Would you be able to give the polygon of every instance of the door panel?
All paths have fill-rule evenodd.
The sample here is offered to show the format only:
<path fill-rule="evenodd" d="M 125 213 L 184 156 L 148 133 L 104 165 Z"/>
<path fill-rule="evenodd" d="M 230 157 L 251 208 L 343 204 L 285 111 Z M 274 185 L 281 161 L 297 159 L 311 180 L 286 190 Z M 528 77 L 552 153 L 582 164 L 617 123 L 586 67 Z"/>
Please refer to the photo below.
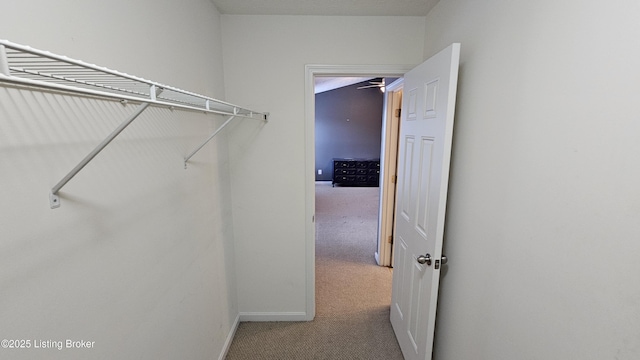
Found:
<path fill-rule="evenodd" d="M 434 139 L 432 138 L 422 138 L 419 165 L 420 169 L 419 170 L 420 177 L 418 181 L 419 190 L 417 200 L 418 204 L 417 208 L 416 229 L 425 239 L 427 235 L 427 225 L 429 210 L 428 205 L 431 174 L 432 170 L 431 166 L 433 153 Z"/>
<path fill-rule="evenodd" d="M 415 89 L 410 89 L 408 93 L 408 100 L 405 104 L 403 101 L 403 108 L 406 109 L 407 117 L 406 116 L 406 121 L 411 121 L 416 120 L 417 116 L 417 103 L 418 105 L 417 96 L 417 89 L 413 88 Z"/>
<path fill-rule="evenodd" d="M 405 221 L 409 221 L 412 216 L 412 200 L 416 197 L 411 193 L 413 189 L 412 182 L 413 178 L 411 164 L 413 160 L 414 144 L 415 140 L 413 136 L 406 136 L 404 143 L 404 168 L 406 172 L 399 175 L 399 178 L 402 179 L 403 185 L 400 189 L 400 191 L 403 195 L 401 198 L 401 202 L 402 216 Z"/>
<path fill-rule="evenodd" d="M 436 79 L 426 84 L 425 95 L 425 111 L 424 118 L 434 118 L 438 115 L 436 111 L 438 90 L 439 79 Z"/>
<path fill-rule="evenodd" d="M 440 271 L 436 266 L 441 260 L 453 125 L 460 45 L 453 44 L 406 74 L 404 82 L 405 94 L 401 122 L 398 178 L 398 199 L 395 232 L 398 240 L 395 250 L 391 314 L 391 322 L 406 360 L 422 360 L 431 359 Z"/>
<path fill-rule="evenodd" d="M 418 352 L 418 347 L 421 339 L 420 328 L 420 312 L 421 308 L 420 303 L 422 299 L 421 295 L 422 291 L 422 280 L 425 270 L 424 266 L 416 263 L 411 266 L 412 270 L 412 284 L 411 295 L 410 316 L 408 319 L 408 332 L 411 342 L 413 352 Z"/>
<path fill-rule="evenodd" d="M 392 284 L 396 291 L 401 293 L 405 293 L 408 289 L 405 285 L 407 277 L 404 273 L 406 269 L 404 267 L 397 269 L 400 273 L 398 280 Z M 404 320 L 404 315 L 409 306 L 408 305 L 408 297 L 404 297 L 395 303 L 391 305 L 395 307 L 395 312 L 400 319 Z M 407 262 L 407 246 L 405 241 L 401 238 L 399 238 L 398 245 L 396 252 L 396 261 Z"/>

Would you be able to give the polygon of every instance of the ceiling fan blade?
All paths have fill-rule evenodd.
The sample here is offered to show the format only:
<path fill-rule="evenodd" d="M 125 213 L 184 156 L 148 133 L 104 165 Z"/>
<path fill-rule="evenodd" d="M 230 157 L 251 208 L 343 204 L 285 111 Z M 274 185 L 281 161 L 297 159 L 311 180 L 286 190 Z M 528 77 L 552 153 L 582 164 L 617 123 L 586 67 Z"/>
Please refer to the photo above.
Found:
<path fill-rule="evenodd" d="M 366 85 L 368 86 L 363 86 L 356 88 L 359 89 L 363 89 L 370 88 L 381 87 L 378 85 Z"/>
<path fill-rule="evenodd" d="M 384 86 L 385 84 L 385 79 L 383 78 L 379 81 L 369 81 L 370 84 L 380 86 Z"/>

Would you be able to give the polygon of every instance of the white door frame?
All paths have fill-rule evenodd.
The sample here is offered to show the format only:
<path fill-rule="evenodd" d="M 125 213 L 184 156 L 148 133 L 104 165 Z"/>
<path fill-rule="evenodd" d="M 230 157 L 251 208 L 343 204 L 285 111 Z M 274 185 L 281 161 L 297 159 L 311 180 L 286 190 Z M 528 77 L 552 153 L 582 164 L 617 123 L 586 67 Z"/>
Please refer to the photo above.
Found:
<path fill-rule="evenodd" d="M 315 101 L 314 80 L 315 76 L 360 76 L 383 77 L 401 77 L 416 65 L 305 65 L 305 219 L 306 285 L 306 320 L 312 320 L 315 316 Z"/>
<path fill-rule="evenodd" d="M 397 170 L 397 160 L 398 142 L 400 123 L 400 117 L 398 111 L 401 110 L 401 96 L 404 82 L 404 78 L 400 78 L 386 86 L 383 120 L 382 139 L 382 145 L 380 163 L 380 201 L 379 208 L 378 241 L 375 257 L 377 264 L 381 266 L 393 266 L 392 248 L 393 240 Z"/>

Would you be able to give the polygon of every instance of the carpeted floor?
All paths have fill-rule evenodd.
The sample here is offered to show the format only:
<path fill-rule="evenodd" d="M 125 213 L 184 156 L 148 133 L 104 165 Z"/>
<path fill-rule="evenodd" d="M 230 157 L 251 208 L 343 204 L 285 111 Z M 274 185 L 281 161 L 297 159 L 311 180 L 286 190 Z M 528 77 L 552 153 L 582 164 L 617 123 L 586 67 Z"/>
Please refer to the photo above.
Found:
<path fill-rule="evenodd" d="M 316 318 L 309 322 L 249 322 L 240 324 L 226 359 L 230 360 L 243 359 L 296 359 L 382 359 L 386 360 L 403 359 L 389 320 L 389 309 L 391 297 L 391 269 L 377 266 L 374 257 L 376 246 L 379 187 L 332 187 L 330 182 L 317 182 L 316 187 Z"/>

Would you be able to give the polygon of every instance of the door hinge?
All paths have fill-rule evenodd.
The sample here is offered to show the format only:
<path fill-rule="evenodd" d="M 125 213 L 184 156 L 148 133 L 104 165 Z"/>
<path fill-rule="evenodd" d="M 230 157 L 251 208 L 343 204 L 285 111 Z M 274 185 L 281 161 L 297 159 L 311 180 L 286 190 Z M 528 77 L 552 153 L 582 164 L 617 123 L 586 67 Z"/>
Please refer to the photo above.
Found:
<path fill-rule="evenodd" d="M 392 175 L 391 180 L 392 183 L 395 184 L 397 183 L 397 175 Z"/>
<path fill-rule="evenodd" d="M 393 244 L 393 237 L 394 236 L 390 235 L 388 237 L 388 242 L 389 244 Z"/>
<path fill-rule="evenodd" d="M 400 109 L 396 109 L 395 112 L 395 116 L 398 118 L 402 117 L 401 116 L 401 109 L 399 108 Z"/>

